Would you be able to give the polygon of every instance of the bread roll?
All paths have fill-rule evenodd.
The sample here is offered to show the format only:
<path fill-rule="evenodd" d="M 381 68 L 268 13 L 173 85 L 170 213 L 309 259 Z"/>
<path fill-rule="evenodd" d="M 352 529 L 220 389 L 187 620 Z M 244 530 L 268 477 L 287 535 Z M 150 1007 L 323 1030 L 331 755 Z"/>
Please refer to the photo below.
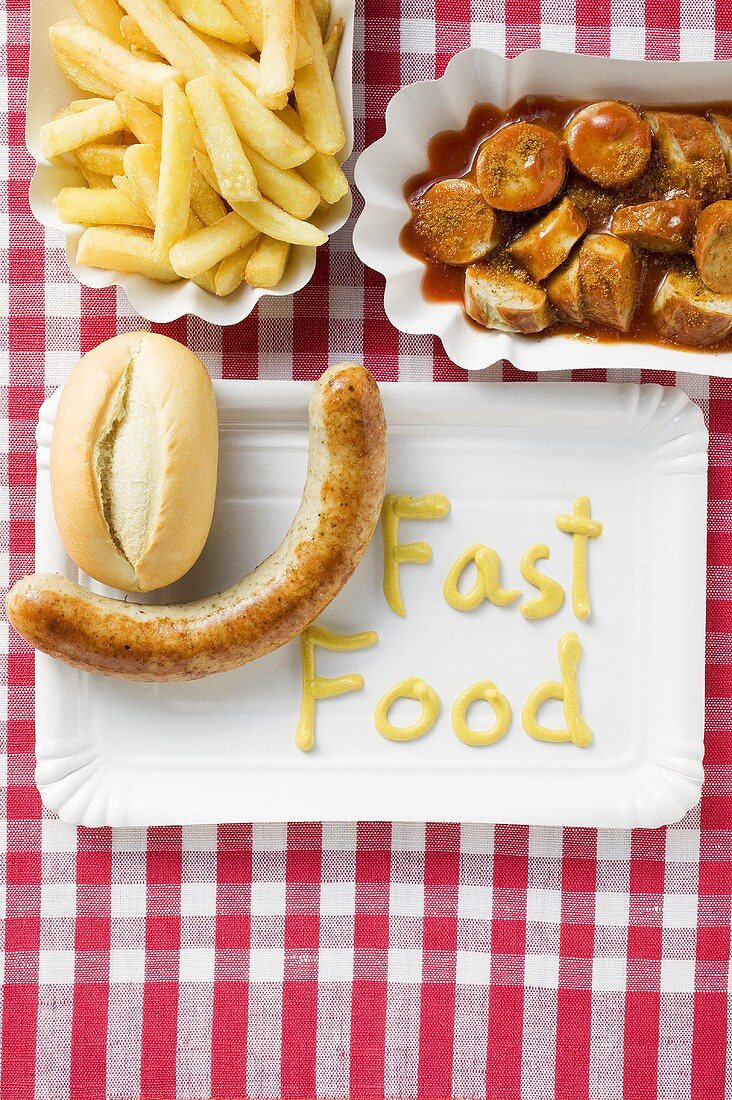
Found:
<path fill-rule="evenodd" d="M 211 381 L 201 361 L 183 345 L 163 336 L 142 331 L 111 338 L 83 357 L 69 376 L 58 406 L 51 450 L 51 487 L 56 522 L 67 552 L 82 570 L 107 586 L 132 592 L 146 592 L 175 582 L 197 561 L 209 533 L 215 500 L 218 452 L 217 414 Z"/>

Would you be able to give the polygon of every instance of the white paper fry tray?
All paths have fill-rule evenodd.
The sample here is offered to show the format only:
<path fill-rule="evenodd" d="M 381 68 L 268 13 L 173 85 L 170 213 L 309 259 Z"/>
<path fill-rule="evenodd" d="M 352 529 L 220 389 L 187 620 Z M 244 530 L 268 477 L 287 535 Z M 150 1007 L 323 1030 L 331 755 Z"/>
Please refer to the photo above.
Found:
<path fill-rule="evenodd" d="M 470 371 L 484 368 L 505 358 L 521 369 L 534 371 L 585 368 L 614 369 L 622 359 L 623 367 L 678 371 L 732 377 L 732 352 L 707 353 L 614 339 L 603 344 L 565 335 L 530 337 L 480 329 L 466 319 L 460 302 L 428 302 L 421 293 L 424 264 L 401 248 L 398 238 L 411 213 L 402 191 L 407 180 L 428 168 L 427 145 L 439 131 L 463 129 L 475 104 L 491 102 L 505 109 L 526 95 L 545 95 L 592 100 L 619 99 L 646 105 L 703 104 L 732 98 L 732 62 L 656 62 L 573 55 L 544 50 L 529 50 L 510 60 L 483 48 L 470 48 L 454 56 L 440 79 L 414 83 L 397 91 L 386 111 L 386 134 L 362 153 L 357 162 L 354 179 L 366 202 L 354 230 L 354 247 L 361 261 L 386 276 L 385 309 L 392 324 L 402 332 L 438 335 L 451 361 Z"/>
<path fill-rule="evenodd" d="M 48 35 L 48 28 L 61 19 L 79 18 L 71 0 L 31 0 L 31 48 L 26 119 L 26 145 L 36 164 L 29 195 L 31 210 L 39 224 L 63 233 L 69 270 L 82 285 L 97 288 L 116 285 L 121 287 L 138 313 L 155 323 L 168 323 L 189 313 L 212 323 L 224 326 L 239 322 L 250 314 L 263 295 L 290 296 L 308 284 L 314 272 L 316 257 L 314 247 L 294 246 L 284 279 L 277 287 L 265 290 L 244 285 L 226 298 L 218 298 L 186 280 L 171 284 L 157 283 L 142 276 L 96 269 L 76 263 L 76 250 L 83 228 L 66 224 L 59 219 L 53 200 L 62 187 L 84 184 L 79 171 L 62 158 L 49 162 L 43 158 L 40 146 L 40 127 L 52 119 L 56 111 L 72 101 L 87 95 L 66 79 L 57 65 Z M 354 0 L 331 0 L 332 20 L 342 16 L 345 25 L 334 81 L 346 134 L 346 143 L 337 158 L 344 162 L 353 149 L 353 94 L 352 65 L 354 22 Z M 346 223 L 353 205 L 350 192 L 333 206 L 313 216 L 313 222 L 330 236 Z"/>
<path fill-rule="evenodd" d="M 328 677 L 359 671 L 366 689 L 317 703 L 315 749 L 303 755 L 293 743 L 300 698 L 299 647 L 296 642 L 246 667 L 196 682 L 168 685 L 127 683 L 77 672 L 42 655 L 37 655 L 37 781 L 44 803 L 67 821 L 91 826 L 308 819 L 456 820 L 590 826 L 653 827 L 678 819 L 699 800 L 703 750 L 707 435 L 700 411 L 679 390 L 627 385 L 386 385 L 382 387 L 389 425 L 389 490 L 402 493 L 444 492 L 452 511 L 443 521 L 402 522 L 401 542 L 425 539 L 434 548 L 432 563 L 401 568 L 407 619 L 397 618 L 383 600 L 380 531 L 351 582 L 321 618 L 321 624 L 340 632 L 378 630 L 379 644 L 354 653 L 317 652 L 317 673 Z M 231 583 L 276 547 L 298 504 L 306 463 L 308 384 L 216 382 L 222 451 L 213 531 L 201 560 L 184 579 L 157 599 L 190 599 Z M 539 622 L 525 622 L 515 604 L 503 609 L 485 603 L 470 613 L 455 612 L 441 597 L 442 580 L 458 553 L 476 541 L 494 547 L 501 555 L 503 585 L 537 593 L 519 577 L 518 560 L 528 546 L 545 541 L 552 555 L 541 567 L 564 585 L 568 598 L 560 614 Z M 582 710 L 595 735 L 590 748 L 535 742 L 522 731 L 521 712 L 526 695 L 541 681 L 558 679 L 556 641 L 567 630 L 577 630 L 584 651 L 579 674 Z M 421 676 L 437 690 L 443 707 L 435 727 L 419 740 L 399 744 L 383 739 L 372 726 L 375 703 L 397 680 Z M 454 736 L 449 713 L 458 694 L 482 678 L 495 681 L 513 705 L 513 723 L 505 737 L 493 746 L 470 748 Z M 572 539 L 555 528 L 555 517 L 585 493 L 605 531 L 589 548 L 592 618 L 584 624 L 573 618 L 570 595 Z M 79 577 L 58 539 L 49 495 L 49 446 L 57 400 L 57 394 L 42 406 L 39 428 L 36 568 Z M 406 724 L 417 704 L 398 702 L 390 716 Z M 541 718 L 549 725 L 561 725 L 561 709 L 552 701 Z M 470 721 L 479 728 L 488 724 L 488 708 L 479 703 Z"/>

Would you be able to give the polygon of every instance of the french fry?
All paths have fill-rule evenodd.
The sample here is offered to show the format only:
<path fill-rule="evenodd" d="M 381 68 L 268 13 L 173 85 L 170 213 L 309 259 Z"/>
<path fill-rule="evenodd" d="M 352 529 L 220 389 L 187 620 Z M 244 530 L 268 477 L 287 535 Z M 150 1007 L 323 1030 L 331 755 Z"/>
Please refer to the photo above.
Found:
<path fill-rule="evenodd" d="M 226 7 L 233 16 L 246 29 L 248 37 L 253 44 L 257 52 L 261 51 L 263 41 L 262 32 L 262 19 L 261 4 L 251 0 L 223 0 Z"/>
<path fill-rule="evenodd" d="M 258 235 L 257 231 L 248 223 L 234 212 L 231 212 L 218 222 L 204 228 L 174 245 L 170 252 L 170 262 L 179 275 L 186 278 L 192 278 L 209 269 L 221 260 L 242 248 Z"/>
<path fill-rule="evenodd" d="M 345 135 L 329 65 L 324 52 L 318 24 L 309 0 L 298 0 L 298 11 L 304 34 L 314 51 L 313 62 L 297 70 L 295 77 L 294 91 L 304 135 L 316 150 L 328 154 L 335 154 L 345 145 Z"/>
<path fill-rule="evenodd" d="M 127 93 L 122 92 L 115 95 L 115 102 L 124 120 L 124 124 L 134 135 L 140 143 L 157 145 L 159 147 L 162 143 L 162 119 L 144 103 Z"/>
<path fill-rule="evenodd" d="M 245 151 L 249 159 L 262 195 L 296 218 L 305 219 L 310 217 L 319 204 L 320 194 L 317 189 L 307 182 L 300 173 L 300 169 L 280 169 L 273 165 L 254 150 L 245 145 Z"/>
<path fill-rule="evenodd" d="M 160 55 L 155 52 L 151 52 L 145 49 L 132 45 L 130 49 L 133 56 L 147 62 L 155 62 L 160 60 Z"/>
<path fill-rule="evenodd" d="M 162 0 L 119 0 L 125 10 L 135 20 L 142 32 L 153 44 L 156 50 L 171 64 L 182 71 L 186 81 L 205 74 L 208 70 L 183 38 L 183 29 L 190 31 L 186 24 L 179 20 Z"/>
<path fill-rule="evenodd" d="M 315 153 L 311 159 L 301 166 L 300 170 L 305 180 L 318 190 L 326 204 L 333 205 L 349 192 L 349 185 L 347 177 L 334 157 L 323 153 Z"/>
<path fill-rule="evenodd" d="M 193 142 L 194 124 L 188 100 L 176 83 L 169 81 L 163 86 L 163 106 L 161 160 L 155 228 L 155 251 L 157 259 L 167 255 L 171 247 L 185 235 L 190 207 L 191 184 L 193 161 Z"/>
<path fill-rule="evenodd" d="M 244 282 L 247 263 L 258 242 L 258 236 L 241 249 L 220 261 L 215 275 L 214 286 L 216 295 L 223 298 L 234 292 Z"/>
<path fill-rule="evenodd" d="M 84 168 L 81 164 L 79 166 L 81 173 L 90 188 L 95 189 L 105 189 L 113 186 L 111 178 L 109 177 Z"/>
<path fill-rule="evenodd" d="M 335 21 L 323 43 L 324 52 L 332 75 L 335 71 L 342 39 L 345 27 L 343 18 L 340 18 Z"/>
<path fill-rule="evenodd" d="M 123 119 L 116 105 L 112 100 L 105 104 L 97 106 L 83 112 L 72 113 L 44 125 L 41 129 L 41 146 L 44 157 L 48 159 L 76 149 L 81 146 L 105 137 L 121 129 L 123 125 Z"/>
<path fill-rule="evenodd" d="M 118 89 L 114 85 L 92 73 L 84 66 L 79 64 L 75 59 L 67 55 L 65 51 L 58 46 L 51 35 L 52 44 L 58 65 L 64 75 L 81 90 L 90 92 L 97 96 L 102 96 L 108 99 L 113 99 Z"/>
<path fill-rule="evenodd" d="M 263 33 L 263 21 L 262 0 L 222 0 L 231 12 L 246 28 L 256 51 L 261 52 L 264 40 Z M 311 62 L 313 57 L 312 47 L 297 29 L 295 67 L 296 69 Z"/>
<path fill-rule="evenodd" d="M 121 188 L 122 192 L 127 195 L 131 192 L 137 197 L 133 201 L 147 213 L 153 223 L 157 221 L 157 210 L 160 167 L 160 150 L 153 145 L 139 144 L 128 147 L 124 159 L 124 180 L 128 181 Z M 119 188 L 118 177 L 114 177 L 114 184 Z"/>
<path fill-rule="evenodd" d="M 214 38 L 237 45 L 248 45 L 250 41 L 248 31 L 219 0 L 169 0 L 170 5 L 177 16 L 184 20 L 191 27 Z"/>
<path fill-rule="evenodd" d="M 128 15 L 122 15 L 120 23 L 120 28 L 122 36 L 126 44 L 145 50 L 149 53 L 158 53 L 154 45 L 143 33 L 141 29 L 134 19 Z"/>
<path fill-rule="evenodd" d="M 192 281 L 203 289 L 210 293 L 215 294 L 215 275 L 219 266 L 214 264 L 212 268 L 199 274 Z"/>
<path fill-rule="evenodd" d="M 196 147 L 194 150 L 194 160 L 202 175 L 208 184 L 218 193 L 218 182 L 210 159 L 205 151 Z"/>
<path fill-rule="evenodd" d="M 296 0 L 262 0 L 263 40 L 260 56 L 257 90 L 258 99 L 268 108 L 278 110 L 286 105 L 288 96 L 293 87 L 294 81 L 297 39 L 296 14 Z"/>
<path fill-rule="evenodd" d="M 196 163 L 194 162 L 191 185 L 191 211 L 197 215 L 203 225 L 210 225 L 218 221 L 225 216 L 228 211 L 225 203 L 217 191 L 202 174 Z"/>
<path fill-rule="evenodd" d="M 200 287 L 210 293 L 215 294 L 215 276 L 219 265 L 213 265 L 212 268 L 201 273 L 191 280 L 193 282 Z"/>
<path fill-rule="evenodd" d="M 51 39 L 68 56 L 103 81 L 112 80 L 118 89 L 127 91 L 141 99 L 154 105 L 160 105 L 162 101 L 162 85 L 166 80 L 182 81 L 182 73 L 163 62 L 148 62 L 135 57 L 129 50 L 107 38 L 81 21 L 67 20 L 56 24 L 50 28 Z"/>
<path fill-rule="evenodd" d="M 66 111 L 75 113 L 87 110 L 95 106 L 105 105 L 109 102 L 109 98 L 93 97 L 89 97 L 72 101 L 65 110 Z"/>
<path fill-rule="evenodd" d="M 297 135 L 271 112 L 261 105 L 254 95 L 223 63 L 219 62 L 207 45 L 183 22 L 175 17 L 161 0 L 122 0 L 122 5 L 136 20 L 161 53 L 174 65 L 183 71 L 187 80 L 208 74 L 216 80 L 235 127 L 240 136 L 269 160 L 283 168 L 296 167 L 312 154 L 312 146 L 301 135 Z"/>
<path fill-rule="evenodd" d="M 119 44 L 124 44 L 124 39 L 121 32 L 120 23 L 123 14 L 116 0 L 73 0 L 74 7 L 81 18 L 93 28 Z"/>
<path fill-rule="evenodd" d="M 201 41 L 210 49 L 216 60 L 223 64 L 241 80 L 249 90 L 256 94 L 259 72 L 259 62 L 245 53 L 240 49 L 205 35 L 197 34 Z"/>
<path fill-rule="evenodd" d="M 81 166 L 101 175 L 112 176 L 123 172 L 123 158 L 126 146 L 119 144 L 98 143 L 80 147 L 76 153 L 76 157 Z"/>
<path fill-rule="evenodd" d="M 160 172 L 161 166 L 160 150 L 151 145 L 136 145 L 130 147 L 126 153 L 124 163 L 126 184 L 120 189 L 126 194 L 132 193 L 135 197 L 131 200 L 140 208 L 145 211 L 154 225 L 157 221 Z M 201 222 L 189 212 L 185 229 L 186 235 L 195 232 L 201 228 Z"/>
<path fill-rule="evenodd" d="M 73 103 L 61 108 L 55 112 L 53 119 L 57 120 L 73 114 L 81 113 L 79 111 L 87 110 L 94 106 L 107 105 L 111 100 L 104 98 L 93 98 L 91 97 L 87 100 L 78 100 Z M 77 106 L 82 103 L 88 105 L 84 107 Z"/>
<path fill-rule="evenodd" d="M 90 267 L 120 272 L 135 273 L 159 282 L 174 282 L 179 278 L 167 259 L 159 260 L 155 258 L 152 231 L 136 228 L 100 226 L 87 228 L 80 238 L 77 250 L 77 262 Z"/>
<path fill-rule="evenodd" d="M 320 31 L 320 35 L 322 40 L 326 39 L 331 12 L 330 0 L 311 0 L 313 10 L 317 20 Z"/>
<path fill-rule="evenodd" d="M 213 168 L 220 192 L 228 202 L 253 202 L 259 197 L 260 191 L 252 168 L 216 85 L 212 77 L 204 76 L 190 82 L 186 85 L 186 94 Z"/>
<path fill-rule="evenodd" d="M 125 123 L 140 143 L 153 145 L 159 150 L 162 143 L 162 121 L 158 115 L 143 103 L 124 93 L 120 93 L 115 100 L 125 120 Z M 228 211 L 216 188 L 218 186 L 211 168 L 211 182 L 205 178 L 198 166 L 194 163 L 191 181 L 191 208 L 203 224 L 210 224 L 222 218 Z M 202 154 L 195 152 L 196 159 Z"/>
<path fill-rule="evenodd" d="M 325 202 L 332 205 L 339 201 L 349 190 L 348 180 L 334 156 L 326 154 L 315 152 L 311 158 L 298 167 L 298 171 L 305 179 L 309 183 L 318 190 Z M 288 125 L 297 130 L 301 130 L 301 124 L 298 114 L 289 106 L 278 113 L 280 118 Z"/>
<path fill-rule="evenodd" d="M 137 145 L 129 148 L 125 161 L 126 177 L 115 177 L 114 184 L 126 196 L 132 196 L 132 201 L 147 213 L 154 225 L 157 217 L 158 190 L 160 170 L 160 151 L 152 145 Z M 215 293 L 214 270 L 202 272 L 193 279 L 196 284 L 211 293 Z M 189 213 L 186 229 L 186 237 L 200 231 L 204 224 L 191 209 Z M 221 203 L 225 213 L 227 208 Z"/>
<path fill-rule="evenodd" d="M 257 246 L 253 251 L 246 267 L 245 277 L 250 286 L 262 288 L 271 288 L 279 284 L 283 278 L 291 247 L 289 243 L 280 241 L 267 236 L 262 236 Z"/>
<path fill-rule="evenodd" d="M 257 202 L 245 204 L 238 203 L 234 204 L 234 210 L 258 231 L 282 241 L 309 246 L 319 246 L 327 241 L 327 235 L 309 222 L 296 219 L 266 199 L 260 198 Z"/>
<path fill-rule="evenodd" d="M 106 225 L 150 227 L 151 223 L 146 214 L 130 202 L 114 188 L 106 189 L 93 189 L 81 187 L 66 187 L 59 192 L 54 201 L 60 219 L 67 224 L 94 225 Z"/>
<path fill-rule="evenodd" d="M 129 179 L 126 175 L 115 175 L 112 179 L 112 183 L 116 190 L 132 204 L 140 209 L 145 209 L 144 204 Z"/>

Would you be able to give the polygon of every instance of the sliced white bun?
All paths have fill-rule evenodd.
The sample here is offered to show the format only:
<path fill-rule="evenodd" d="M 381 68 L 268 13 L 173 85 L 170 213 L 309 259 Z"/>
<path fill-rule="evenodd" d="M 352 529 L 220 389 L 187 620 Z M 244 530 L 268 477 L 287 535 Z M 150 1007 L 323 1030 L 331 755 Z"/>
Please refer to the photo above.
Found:
<path fill-rule="evenodd" d="M 217 411 L 210 378 L 198 357 L 173 339 L 146 332 L 136 332 L 111 338 L 81 358 L 65 385 L 57 412 L 51 450 L 51 483 L 54 511 L 59 531 L 69 555 L 85 573 L 106 585 L 122 590 L 144 592 L 170 584 L 187 572 L 199 557 L 209 533 L 215 500 L 218 453 Z"/>

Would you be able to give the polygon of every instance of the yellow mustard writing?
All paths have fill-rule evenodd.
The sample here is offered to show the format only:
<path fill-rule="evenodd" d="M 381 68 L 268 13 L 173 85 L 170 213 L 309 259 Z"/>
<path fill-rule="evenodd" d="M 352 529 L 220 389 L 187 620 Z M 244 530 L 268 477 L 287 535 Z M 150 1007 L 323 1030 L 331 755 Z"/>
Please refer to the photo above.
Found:
<path fill-rule="evenodd" d="M 571 741 L 580 748 L 591 744 L 593 737 L 591 730 L 581 715 L 578 676 L 578 669 L 581 652 L 581 647 L 577 633 L 569 632 L 561 636 L 558 643 L 558 659 L 560 670 L 561 682 L 549 681 L 540 684 L 528 696 L 522 711 L 522 723 L 526 732 L 537 740 L 554 743 Z M 538 711 L 542 704 L 552 698 L 562 703 L 566 729 L 552 729 L 539 724 Z"/>
<path fill-rule="evenodd" d="M 434 724 L 439 714 L 441 706 L 440 700 L 434 689 L 424 681 L 418 678 L 407 678 L 394 686 L 379 700 L 374 713 L 374 725 L 378 732 L 387 739 L 395 741 L 411 741 L 424 735 Z M 400 697 L 415 700 L 421 704 L 421 711 L 418 719 L 411 725 L 404 727 L 396 727 L 389 721 L 388 714 L 391 707 Z"/>
<path fill-rule="evenodd" d="M 347 635 L 341 635 L 315 625 L 307 628 L 300 637 L 302 684 L 301 707 L 295 737 L 297 747 L 306 753 L 313 747 L 315 731 L 315 700 L 330 698 L 352 691 L 361 690 L 364 686 L 363 676 L 354 673 L 332 678 L 317 676 L 315 665 L 315 646 L 334 651 L 348 651 L 361 649 L 375 644 L 378 640 L 377 632 L 369 631 Z"/>
<path fill-rule="evenodd" d="M 537 560 L 549 559 L 550 553 L 548 546 L 541 544 L 537 544 L 528 548 L 521 558 L 520 565 L 520 571 L 523 578 L 539 590 L 540 595 L 522 604 L 520 608 L 521 613 L 527 620 L 534 620 L 546 618 L 554 614 L 560 610 L 564 602 L 564 590 L 558 582 L 542 573 L 537 569 L 535 564 Z"/>
<path fill-rule="evenodd" d="M 498 553 L 493 549 L 480 544 L 474 544 L 466 549 L 454 562 L 445 579 L 443 586 L 443 597 L 448 604 L 457 610 L 466 611 L 474 609 L 481 601 L 486 600 L 499 607 L 506 606 L 520 596 L 521 592 L 516 589 L 507 590 L 502 588 L 500 582 L 500 559 Z M 461 592 L 459 586 L 462 575 L 471 562 L 476 566 L 476 574 L 474 582 L 466 592 Z"/>
<path fill-rule="evenodd" d="M 399 566 L 406 563 L 422 564 L 431 561 L 432 551 L 428 543 L 422 541 L 406 544 L 399 544 L 399 525 L 401 520 L 421 520 L 442 518 L 450 512 L 450 502 L 444 495 L 436 493 L 416 498 L 408 495 L 390 494 L 386 496 L 382 509 L 383 562 L 383 591 L 389 607 L 398 615 L 405 618 L 406 612 L 400 588 Z"/>
<path fill-rule="evenodd" d="M 590 499 L 586 496 L 575 499 L 572 515 L 563 514 L 557 517 L 556 524 L 560 531 L 572 535 L 573 540 L 572 559 L 572 600 L 574 615 L 581 620 L 587 619 L 591 612 L 591 603 L 587 583 L 587 538 L 599 538 L 603 531 L 603 524 L 590 518 Z"/>
<path fill-rule="evenodd" d="M 464 743 L 471 746 L 481 746 L 495 744 L 509 729 L 512 719 L 512 708 L 506 697 L 492 681 L 479 681 L 472 685 L 455 700 L 452 710 L 452 724 L 454 733 Z M 481 700 L 485 701 L 494 709 L 495 721 L 490 729 L 483 731 L 472 730 L 467 721 L 467 712 L 472 703 Z"/>

